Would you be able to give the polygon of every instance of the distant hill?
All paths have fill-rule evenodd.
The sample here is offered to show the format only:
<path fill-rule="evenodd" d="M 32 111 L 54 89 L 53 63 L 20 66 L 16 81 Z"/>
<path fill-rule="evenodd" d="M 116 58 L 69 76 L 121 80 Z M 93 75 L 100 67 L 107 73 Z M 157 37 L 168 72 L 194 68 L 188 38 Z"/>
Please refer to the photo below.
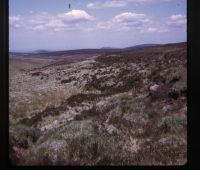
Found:
<path fill-rule="evenodd" d="M 29 55 L 37 57 L 41 57 L 41 55 L 45 57 L 46 56 L 61 56 L 65 55 L 67 56 L 71 55 L 84 54 L 98 54 L 109 53 L 131 51 L 133 50 L 145 48 L 159 46 L 166 45 L 164 44 L 140 44 L 142 45 L 137 45 L 124 48 L 118 48 L 108 47 L 104 47 L 96 49 L 81 49 L 69 50 L 57 51 L 39 50 L 35 50 L 37 51 L 22 53 L 24 52 L 10 52 L 10 55 L 13 56 L 27 56 Z M 178 43 L 168 43 L 170 44 L 165 44 L 167 45 L 180 44 Z"/>
<path fill-rule="evenodd" d="M 103 47 L 101 48 L 99 49 L 120 49 L 120 48 L 108 47 Z"/>
<path fill-rule="evenodd" d="M 36 50 L 32 52 L 35 53 L 47 53 L 52 51 L 46 50 L 40 49 L 42 50 Z"/>
<path fill-rule="evenodd" d="M 140 44 L 142 45 L 138 45 L 124 48 L 126 50 L 131 50 L 140 48 L 151 47 L 159 45 L 160 44 Z"/>

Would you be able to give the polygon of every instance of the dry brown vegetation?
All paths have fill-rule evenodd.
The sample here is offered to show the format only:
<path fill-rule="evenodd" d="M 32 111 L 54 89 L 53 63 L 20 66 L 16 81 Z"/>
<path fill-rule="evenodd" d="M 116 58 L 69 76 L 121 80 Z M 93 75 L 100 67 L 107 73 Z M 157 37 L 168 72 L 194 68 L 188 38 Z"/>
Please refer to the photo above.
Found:
<path fill-rule="evenodd" d="M 126 51 L 120 52 L 106 53 L 85 59 L 81 55 L 81 60 L 69 62 L 69 60 L 52 63 L 48 63 L 28 68 L 20 68 L 18 59 L 16 66 L 18 71 L 10 71 L 10 104 L 9 153 L 12 164 L 17 165 L 184 165 L 187 161 L 187 72 L 186 43 L 166 45 Z M 10 66 L 15 70 L 15 62 L 12 62 Z M 158 87 L 152 91 L 150 87 Z"/>

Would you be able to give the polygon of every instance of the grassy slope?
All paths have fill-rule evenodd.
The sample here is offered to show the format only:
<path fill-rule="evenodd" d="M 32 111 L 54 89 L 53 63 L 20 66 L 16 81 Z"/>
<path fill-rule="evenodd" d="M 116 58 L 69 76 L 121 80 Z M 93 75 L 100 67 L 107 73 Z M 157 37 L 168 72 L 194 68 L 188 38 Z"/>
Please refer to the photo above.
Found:
<path fill-rule="evenodd" d="M 43 87 L 42 91 L 54 86 L 59 89 L 44 93 L 44 99 L 36 95 L 39 98 L 36 107 L 41 107 L 36 112 L 30 113 L 26 110 L 17 111 L 14 107 L 14 103 L 23 108 L 26 103 L 22 98 L 17 98 L 14 94 L 15 90 L 14 85 L 28 83 L 19 77 L 20 81 L 17 84 L 11 83 L 11 92 L 18 100 L 13 99 L 11 119 L 10 134 L 10 158 L 13 164 L 22 165 L 181 165 L 187 162 L 187 114 L 186 95 L 187 87 L 186 82 L 187 78 L 186 59 L 186 43 L 139 49 L 134 51 L 118 52 L 112 54 L 104 54 L 90 61 L 77 63 L 52 65 L 39 70 L 42 74 L 36 74 L 33 77 L 33 71 L 27 71 L 24 77 L 29 78 L 30 84 L 37 84 L 32 86 L 28 85 L 23 87 L 25 92 L 27 88 L 34 89 L 36 94 L 42 93 L 37 89 L 33 88 L 38 84 Z M 155 84 L 162 84 L 162 88 L 158 91 L 150 93 L 149 87 Z M 46 74 L 50 77 L 44 81 L 40 78 Z M 34 102 L 31 100 L 29 106 L 32 106 Z M 73 86 L 74 92 L 69 91 Z M 45 104 L 50 101 L 51 104 Z M 38 72 L 37 68 L 34 72 Z M 17 101 L 21 99 L 21 103 Z"/>

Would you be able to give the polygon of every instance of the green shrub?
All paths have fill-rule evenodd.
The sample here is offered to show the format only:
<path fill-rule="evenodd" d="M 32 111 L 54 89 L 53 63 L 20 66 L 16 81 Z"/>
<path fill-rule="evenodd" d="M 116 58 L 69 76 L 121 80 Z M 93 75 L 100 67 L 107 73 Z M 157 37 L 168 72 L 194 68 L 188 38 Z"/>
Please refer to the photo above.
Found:
<path fill-rule="evenodd" d="M 185 118 L 180 115 L 173 115 L 171 116 L 167 116 L 162 118 L 160 123 L 158 123 L 158 127 L 161 132 L 166 133 L 178 134 L 185 133 L 187 129 L 187 122 L 186 118 Z"/>

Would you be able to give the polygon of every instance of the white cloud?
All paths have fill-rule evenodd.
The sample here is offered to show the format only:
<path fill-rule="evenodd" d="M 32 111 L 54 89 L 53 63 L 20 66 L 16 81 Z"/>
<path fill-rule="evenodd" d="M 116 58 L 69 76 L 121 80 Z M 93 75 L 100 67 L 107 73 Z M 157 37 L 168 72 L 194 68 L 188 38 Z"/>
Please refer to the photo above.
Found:
<path fill-rule="evenodd" d="M 131 22 L 136 23 L 140 22 L 141 23 L 145 23 L 149 21 L 149 20 L 146 16 L 145 14 L 135 13 L 129 12 L 126 12 L 122 13 L 114 17 L 114 21 L 119 22 Z"/>
<path fill-rule="evenodd" d="M 107 21 L 105 22 L 101 22 L 97 24 L 96 28 L 102 30 L 113 31 L 111 32 L 116 31 L 130 31 L 131 29 L 132 28 L 122 23 L 117 23 L 113 21 Z"/>
<path fill-rule="evenodd" d="M 163 26 L 150 25 L 149 27 L 145 27 L 140 30 L 141 33 L 156 33 L 154 32 L 159 33 L 164 33 L 170 31 L 168 29 Z"/>
<path fill-rule="evenodd" d="M 147 32 L 156 32 L 157 30 L 157 28 L 153 27 L 149 27 L 147 30 Z"/>
<path fill-rule="evenodd" d="M 139 31 L 143 29 L 146 25 L 150 24 L 151 21 L 150 20 L 145 14 L 137 13 L 128 12 L 124 12 L 124 13 L 119 14 L 115 16 L 110 20 L 103 22 L 99 22 L 97 25 L 97 29 L 100 29 L 112 31 L 129 31 L 134 30 Z"/>
<path fill-rule="evenodd" d="M 37 25 L 37 26 L 30 28 L 33 30 L 44 30 L 46 28 L 42 25 Z"/>
<path fill-rule="evenodd" d="M 168 20 L 167 24 L 170 26 L 179 27 L 186 26 L 187 20 L 185 15 L 179 14 L 175 14 L 177 15 L 171 15 Z"/>
<path fill-rule="evenodd" d="M 12 26 L 17 28 L 19 27 L 24 28 L 30 30 L 36 30 L 53 29 L 54 31 L 69 30 L 77 30 L 77 29 L 81 30 L 83 28 L 79 25 L 81 24 L 83 25 L 89 23 L 89 21 L 93 21 L 94 19 L 94 17 L 88 14 L 86 11 L 82 10 L 72 10 L 66 13 L 63 13 L 55 15 L 50 14 L 46 12 L 42 12 L 36 13 L 37 12 L 31 13 L 29 12 L 30 15 L 22 17 L 20 16 L 11 16 L 9 17 L 9 21 Z"/>
<path fill-rule="evenodd" d="M 39 12 L 41 13 L 37 13 L 32 15 L 28 18 L 27 17 L 27 21 L 31 24 L 45 24 L 50 21 L 50 20 L 54 18 L 53 16 L 45 12 Z"/>
<path fill-rule="evenodd" d="M 136 5 L 136 6 L 141 5 L 153 4 L 154 2 L 154 4 L 157 3 L 168 3 L 174 1 L 183 1 L 181 0 L 124 0 L 128 3 L 130 3 Z"/>
<path fill-rule="evenodd" d="M 114 16 L 112 18 L 105 20 L 100 20 L 96 19 L 91 15 L 85 11 L 75 9 L 77 10 L 72 10 L 68 12 L 54 15 L 44 12 L 37 13 L 35 12 L 22 18 L 21 16 L 13 16 L 9 17 L 9 20 L 15 28 L 25 28 L 25 29 L 38 31 L 47 29 L 55 31 L 64 31 L 68 30 L 69 31 L 73 30 L 90 31 L 104 30 L 109 31 L 134 31 L 140 33 L 144 33 L 167 32 L 170 27 L 168 26 L 177 25 L 183 25 L 186 21 L 186 16 L 179 14 L 170 16 L 163 26 L 163 24 L 152 19 L 152 17 L 147 15 L 143 13 L 128 12 L 124 12 Z M 147 0 L 140 0 L 145 1 Z"/>
<path fill-rule="evenodd" d="M 170 16 L 170 18 L 172 21 L 183 20 L 181 19 L 185 19 L 187 18 L 183 15 L 179 14 L 175 15 Z"/>
<path fill-rule="evenodd" d="M 19 16 L 9 16 L 9 23 L 10 25 L 14 25 L 22 21 L 24 19 L 22 17 L 18 15 Z"/>
<path fill-rule="evenodd" d="M 87 8 L 94 9 L 110 8 L 117 8 L 124 7 L 131 3 L 137 5 L 141 5 L 154 2 L 167 1 L 165 0 L 158 0 L 160 1 L 156 0 L 122 0 L 124 1 L 120 0 L 113 0 L 113 1 L 97 2 L 95 2 L 87 4 Z"/>
<path fill-rule="evenodd" d="M 60 14 L 58 16 L 59 18 L 65 21 L 72 21 L 74 22 L 79 21 L 77 22 L 82 21 L 90 21 L 94 19 L 94 17 L 90 15 L 86 12 L 83 10 L 73 10 L 71 11 L 66 13 Z"/>
<path fill-rule="evenodd" d="M 128 2 L 141 3 L 145 3 L 154 2 L 156 0 L 128 0 Z"/>
<path fill-rule="evenodd" d="M 137 30 L 136 29 L 140 30 L 151 22 L 149 18 L 144 14 L 140 13 L 127 12 L 123 12 L 125 13 L 122 13 L 118 15 L 116 15 L 113 19 L 113 23 L 116 25 L 120 26 L 122 29 L 123 30 L 129 30 L 133 29 Z"/>
<path fill-rule="evenodd" d="M 67 25 L 65 24 L 64 23 L 62 20 L 59 19 L 53 19 L 49 21 L 45 26 L 50 27 L 64 27 Z"/>
<path fill-rule="evenodd" d="M 156 3 L 161 2 L 159 3 L 166 2 L 177 1 L 181 1 L 179 0 L 128 0 L 126 1 L 131 2 L 139 4 L 152 3 Z"/>
<path fill-rule="evenodd" d="M 22 25 L 18 24 L 13 25 L 17 28 L 22 27 L 20 26 Z"/>
<path fill-rule="evenodd" d="M 137 5 L 135 6 L 142 5 L 156 3 L 160 3 L 176 1 L 182 1 L 180 0 L 108 0 L 104 2 L 95 1 L 97 2 L 88 3 L 87 6 L 87 8 L 91 9 L 95 9 L 112 8 L 117 8 L 124 7 L 130 4 L 132 4 Z"/>
<path fill-rule="evenodd" d="M 110 1 L 100 2 L 96 2 L 87 4 L 87 8 L 94 9 L 109 8 L 118 8 L 123 7 L 127 5 L 127 2 L 125 1 L 118 1 L 114 0 L 116 1 Z"/>
<path fill-rule="evenodd" d="M 131 31 L 139 33 L 156 33 L 154 32 L 161 33 L 167 32 L 169 31 L 162 23 L 152 20 L 152 17 L 148 16 L 147 15 L 142 13 L 125 12 L 115 16 L 111 19 L 104 22 L 99 22 L 96 27 L 96 29 L 100 29 L 110 31 Z"/>
<path fill-rule="evenodd" d="M 102 30 L 111 30 L 115 31 L 117 28 L 115 23 L 111 20 L 112 21 L 106 21 L 97 23 L 96 28 Z"/>

